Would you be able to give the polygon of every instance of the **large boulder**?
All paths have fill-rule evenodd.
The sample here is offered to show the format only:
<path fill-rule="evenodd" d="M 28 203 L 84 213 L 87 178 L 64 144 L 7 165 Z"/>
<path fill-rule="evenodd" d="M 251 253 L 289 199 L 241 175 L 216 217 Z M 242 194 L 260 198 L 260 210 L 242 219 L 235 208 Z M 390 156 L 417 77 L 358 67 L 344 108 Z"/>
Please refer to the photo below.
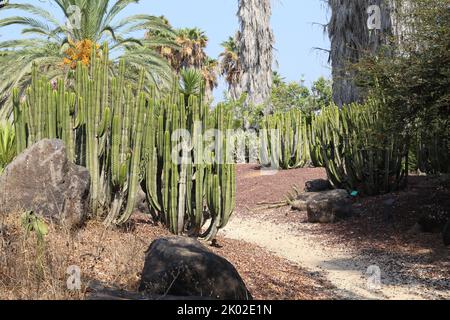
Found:
<path fill-rule="evenodd" d="M 340 219 L 346 218 L 352 214 L 352 203 L 346 190 L 337 189 L 318 193 L 309 198 L 306 203 L 307 209 L 308 222 L 313 223 L 333 223 Z"/>
<path fill-rule="evenodd" d="M 206 297 L 222 300 L 251 300 L 252 297 L 234 266 L 225 259 L 211 252 L 197 240 L 191 238 L 177 237 L 156 239 L 150 246 L 146 254 L 145 265 L 142 273 L 139 291 L 154 295 L 167 295 L 187 297 L 189 296 Z"/>
<path fill-rule="evenodd" d="M 84 168 L 71 163 L 68 159 L 65 147 L 61 140 L 50 140 L 46 139 L 35 144 L 26 150 L 8 165 L 0 179 L 0 213 L 11 213 L 17 211 L 31 211 L 54 222 L 59 223 L 71 228 L 81 224 L 87 215 L 89 202 L 90 178 L 89 172 Z"/>
<path fill-rule="evenodd" d="M 332 185 L 331 184 L 328 180 L 322 179 L 317 179 L 315 180 L 310 180 L 305 183 L 305 186 L 304 191 L 307 192 L 318 192 L 327 191 L 333 189 Z"/>

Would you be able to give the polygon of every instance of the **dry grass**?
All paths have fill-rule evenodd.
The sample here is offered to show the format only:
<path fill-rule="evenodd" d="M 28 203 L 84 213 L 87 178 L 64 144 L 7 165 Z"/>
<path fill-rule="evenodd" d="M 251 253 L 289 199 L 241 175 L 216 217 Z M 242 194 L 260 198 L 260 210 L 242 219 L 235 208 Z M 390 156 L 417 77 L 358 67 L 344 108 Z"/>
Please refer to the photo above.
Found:
<path fill-rule="evenodd" d="M 44 254 L 40 260 L 36 237 L 32 233 L 27 237 L 20 223 L 20 213 L 6 215 L 0 213 L 0 299 L 66 300 L 85 299 L 88 292 L 89 281 L 94 280 L 110 287 L 132 291 L 137 291 L 141 272 L 143 268 L 145 252 L 152 241 L 157 238 L 171 235 L 163 228 L 152 224 L 149 217 L 142 215 L 136 215 L 125 229 L 107 229 L 99 222 L 91 221 L 83 228 L 75 232 L 70 232 L 53 225 L 49 227 L 49 233 L 45 240 Z M 325 299 L 333 297 L 333 292 L 327 283 L 323 282 L 319 277 L 310 275 L 302 269 L 274 256 L 263 249 L 248 243 L 219 238 L 220 248 L 211 248 L 215 253 L 225 257 L 235 266 L 256 299 Z M 78 266 L 81 270 L 82 290 L 71 291 L 67 289 L 67 281 L 70 276 L 67 272 L 69 266 Z M 266 268 L 269 260 L 271 267 Z"/>
<path fill-rule="evenodd" d="M 133 290 L 137 288 L 139 277 L 144 261 L 144 253 L 152 239 L 159 235 L 164 235 L 166 231 L 157 227 L 147 229 L 155 235 L 139 232 L 127 232 L 131 230 L 106 229 L 101 223 L 93 221 L 88 223 L 86 227 L 76 232 L 70 232 L 53 225 L 49 226 L 49 233 L 45 240 L 43 254 L 40 254 L 36 236 L 32 234 L 26 235 L 20 224 L 20 214 L 0 215 L 0 299 L 84 299 L 89 280 L 98 280 L 118 287 L 122 289 Z M 82 290 L 71 291 L 67 289 L 67 281 L 70 276 L 67 271 L 70 266 L 78 266 L 81 271 Z"/>

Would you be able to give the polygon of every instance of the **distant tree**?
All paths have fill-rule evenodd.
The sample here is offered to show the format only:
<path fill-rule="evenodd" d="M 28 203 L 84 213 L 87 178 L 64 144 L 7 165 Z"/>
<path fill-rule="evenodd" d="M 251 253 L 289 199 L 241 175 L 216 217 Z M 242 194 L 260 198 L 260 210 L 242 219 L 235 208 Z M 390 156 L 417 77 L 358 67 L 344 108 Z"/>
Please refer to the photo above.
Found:
<path fill-rule="evenodd" d="M 220 60 L 219 69 L 220 74 L 225 77 L 226 81 L 228 85 L 228 91 L 229 95 L 232 100 L 238 100 L 241 95 L 241 90 L 240 83 L 242 75 L 242 70 L 239 58 L 239 48 L 238 44 L 239 38 L 239 33 L 236 33 L 235 37 L 229 37 L 227 41 L 225 41 L 221 44 L 224 50 L 220 55 L 219 60 Z"/>
<path fill-rule="evenodd" d="M 173 33 L 147 32 L 147 37 L 149 40 L 156 39 L 165 39 L 169 40 L 169 45 L 158 46 L 157 50 L 163 57 L 167 59 L 178 75 L 184 70 L 195 69 L 199 71 L 203 77 L 199 80 L 204 82 L 204 89 L 207 100 L 212 100 L 212 91 L 218 84 L 217 79 L 218 61 L 209 57 L 205 51 L 208 43 L 208 38 L 205 32 L 198 28 L 184 28 L 180 29 L 175 29 Z M 163 15 L 161 18 L 168 27 L 171 27 L 169 22 Z M 173 41 L 176 45 L 170 45 Z"/>
<path fill-rule="evenodd" d="M 126 58 L 128 64 L 129 76 L 136 77 L 140 73 L 136 70 L 144 68 L 147 81 L 159 86 L 166 85 L 172 80 L 172 71 L 168 63 L 153 49 L 161 44 L 156 41 L 144 44 L 144 40 L 132 36 L 133 31 L 146 30 L 157 30 L 169 33 L 170 29 L 158 18 L 150 15 L 142 14 L 125 17 L 119 20 L 119 15 L 132 3 L 138 3 L 138 0 L 98 0 L 94 1 L 76 0 L 49 0 L 62 13 L 63 19 L 59 19 L 54 12 L 49 12 L 40 4 L 3 2 L 2 11 L 17 10 L 21 15 L 4 17 L 0 19 L 0 30 L 5 27 L 12 26 L 21 28 L 22 35 L 31 36 L 0 42 L 0 48 L 10 50 L 10 54 L 0 57 L 0 101 L 8 99 L 7 103 L 0 111 L 0 119 L 8 116 L 12 109 L 10 95 L 13 87 L 19 87 L 23 92 L 30 81 L 32 65 L 36 63 L 42 75 L 52 79 L 65 77 L 72 68 L 79 62 L 89 64 L 91 50 L 95 47 L 99 48 L 104 42 L 108 43 L 110 51 L 116 52 L 115 58 Z M 111 72 L 115 71 L 113 63 Z"/>
<path fill-rule="evenodd" d="M 294 108 L 306 110 L 309 105 L 310 101 L 310 92 L 308 88 L 303 84 L 303 81 L 297 82 L 287 82 L 276 72 L 273 77 L 274 81 L 272 89 L 271 99 L 271 103 L 274 111 L 287 111 Z"/>
<path fill-rule="evenodd" d="M 325 77 L 320 77 L 318 80 L 314 81 L 311 91 L 313 100 L 318 109 L 322 108 L 322 107 L 330 105 L 332 102 L 332 83 L 331 81 L 324 78 Z"/>

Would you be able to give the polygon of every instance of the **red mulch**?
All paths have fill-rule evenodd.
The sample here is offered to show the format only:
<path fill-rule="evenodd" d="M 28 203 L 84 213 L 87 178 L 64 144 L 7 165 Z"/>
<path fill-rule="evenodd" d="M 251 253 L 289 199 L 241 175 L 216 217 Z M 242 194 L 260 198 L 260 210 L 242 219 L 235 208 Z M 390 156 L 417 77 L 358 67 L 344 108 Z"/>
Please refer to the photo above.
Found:
<path fill-rule="evenodd" d="M 295 185 L 302 191 L 306 181 L 313 179 L 317 179 L 321 178 L 326 179 L 326 174 L 324 168 L 306 168 L 278 171 L 274 174 L 269 174 L 269 172 L 261 169 L 259 165 L 251 164 L 242 164 L 237 166 L 237 181 L 236 204 L 238 211 L 246 209 L 252 209 L 258 204 L 262 202 L 274 202 L 282 200 Z"/>
<path fill-rule="evenodd" d="M 426 278 L 426 284 L 432 286 L 450 288 L 450 250 L 442 244 L 442 234 L 433 234 L 414 232 L 414 227 L 422 214 L 429 212 L 443 212 L 450 213 L 450 189 L 448 185 L 444 186 L 438 178 L 419 176 L 410 176 L 408 187 L 404 190 L 381 196 L 360 198 L 355 200 L 355 207 L 359 208 L 360 214 L 344 221 L 333 224 L 314 225 L 307 223 L 306 213 L 293 211 L 287 206 L 262 211 L 258 203 L 283 201 L 285 196 L 292 191 L 292 186 L 297 184 L 299 191 L 303 190 L 304 182 L 311 179 L 326 178 L 325 170 L 318 168 L 310 168 L 282 171 L 270 177 L 264 177 L 257 174 L 259 170 L 253 165 L 240 165 L 238 169 L 237 187 L 238 191 L 236 214 L 242 215 L 255 214 L 261 214 L 264 219 L 269 219 L 277 223 L 286 223 L 299 232 L 308 232 L 319 236 L 323 241 L 331 245 L 345 243 L 347 247 L 351 248 L 362 255 L 376 259 L 381 256 L 389 257 L 388 261 L 395 261 L 392 265 L 387 267 L 393 269 L 408 281 L 419 281 Z M 386 211 L 383 202 L 388 199 L 395 199 L 395 203 L 390 211 Z"/>

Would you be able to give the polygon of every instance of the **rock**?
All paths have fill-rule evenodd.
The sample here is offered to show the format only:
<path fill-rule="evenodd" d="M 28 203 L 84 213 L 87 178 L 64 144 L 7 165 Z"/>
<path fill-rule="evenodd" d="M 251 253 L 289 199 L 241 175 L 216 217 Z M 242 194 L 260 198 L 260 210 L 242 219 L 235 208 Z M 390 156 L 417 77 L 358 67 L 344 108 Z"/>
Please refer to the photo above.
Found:
<path fill-rule="evenodd" d="M 16 211 L 32 211 L 52 221 L 72 228 L 81 224 L 85 220 L 89 207 L 90 176 L 87 170 L 68 161 L 65 146 L 61 140 L 50 140 L 46 139 L 39 142 L 27 149 L 8 165 L 0 179 L 0 188 L 1 192 L 0 203 L 0 213 L 12 213 Z"/>
<path fill-rule="evenodd" d="M 324 179 L 318 179 L 314 180 L 306 181 L 304 191 L 307 192 L 320 192 L 329 190 L 333 189 L 333 188 L 329 181 Z"/>
<path fill-rule="evenodd" d="M 146 254 L 145 264 L 143 269 L 139 291 L 154 295 L 167 295 L 187 297 L 191 296 L 206 297 L 222 300 L 251 300 L 252 297 L 234 266 L 225 259 L 211 252 L 198 241 L 192 238 L 176 237 L 156 239 L 150 246 Z"/>
<path fill-rule="evenodd" d="M 112 287 L 95 280 L 91 280 L 88 284 L 86 292 L 86 300 L 99 301 L 167 301 L 177 301 L 210 300 L 214 300 L 214 299 L 202 297 L 186 297 L 163 295 L 147 295 L 143 293 L 128 291 L 116 287 Z"/>
<path fill-rule="evenodd" d="M 295 200 L 291 205 L 291 209 L 297 211 L 307 211 L 307 201 L 303 200 Z"/>
<path fill-rule="evenodd" d="M 430 208 L 430 212 L 424 214 L 419 218 L 418 223 L 421 227 L 422 232 L 429 233 L 439 233 L 443 231 L 444 227 L 448 220 L 448 216 L 446 212 L 437 211 L 437 212 Z"/>
<path fill-rule="evenodd" d="M 450 219 L 446 224 L 443 231 L 443 241 L 445 246 L 450 246 Z"/>
<path fill-rule="evenodd" d="M 301 211 L 307 211 L 307 204 L 308 200 L 319 194 L 319 192 L 305 192 L 300 194 L 299 194 L 296 199 L 291 205 L 292 210 Z"/>
<path fill-rule="evenodd" d="M 307 209 L 308 221 L 311 223 L 333 223 L 340 219 L 346 218 L 352 214 L 352 203 L 346 190 L 333 190 L 316 194 L 307 201 Z"/>
<path fill-rule="evenodd" d="M 141 189 L 143 188 L 139 186 L 138 191 L 136 197 L 136 201 L 135 210 L 139 211 L 140 213 L 149 214 L 150 212 L 148 204 L 147 199 L 146 193 Z"/>

